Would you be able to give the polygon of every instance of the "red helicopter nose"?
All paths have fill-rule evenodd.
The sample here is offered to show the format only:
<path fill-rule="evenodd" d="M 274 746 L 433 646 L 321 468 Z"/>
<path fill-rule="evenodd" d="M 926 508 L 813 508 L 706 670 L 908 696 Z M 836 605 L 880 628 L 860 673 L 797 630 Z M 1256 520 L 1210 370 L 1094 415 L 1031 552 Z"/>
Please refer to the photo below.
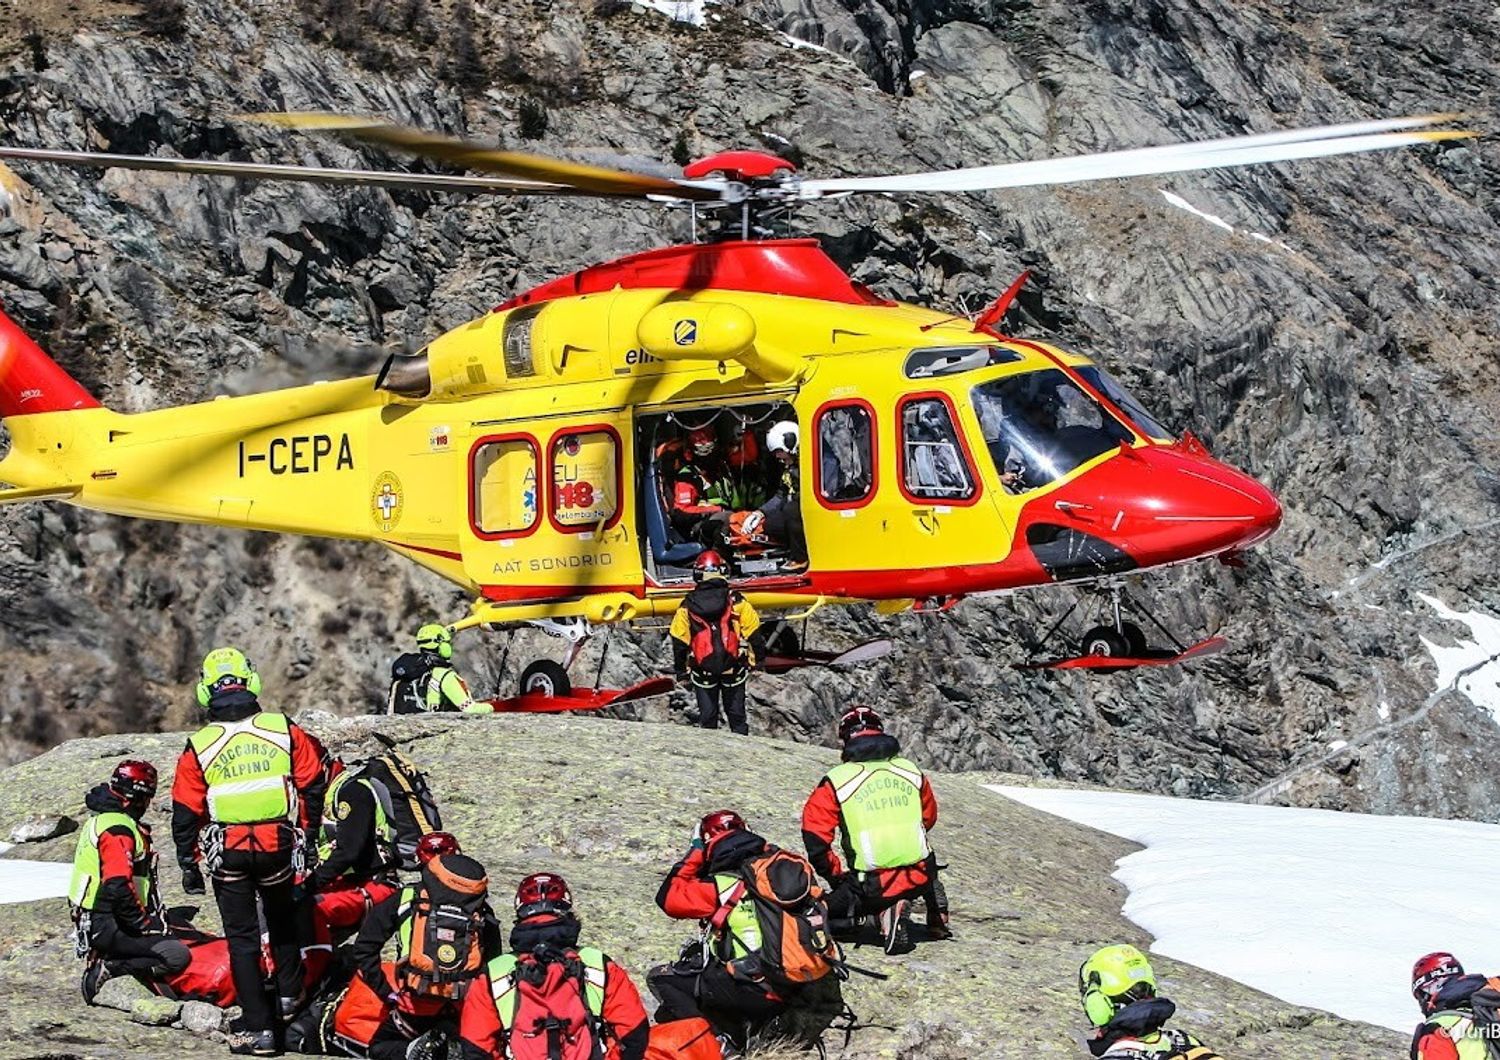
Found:
<path fill-rule="evenodd" d="M 1126 449 L 1067 485 L 1027 506 L 1021 519 L 1025 537 L 1039 563 L 1057 580 L 1090 577 L 1188 561 L 1246 549 L 1264 540 L 1279 527 L 1283 512 L 1277 498 L 1256 480 L 1212 458 L 1200 445 L 1190 440 L 1173 445 Z"/>

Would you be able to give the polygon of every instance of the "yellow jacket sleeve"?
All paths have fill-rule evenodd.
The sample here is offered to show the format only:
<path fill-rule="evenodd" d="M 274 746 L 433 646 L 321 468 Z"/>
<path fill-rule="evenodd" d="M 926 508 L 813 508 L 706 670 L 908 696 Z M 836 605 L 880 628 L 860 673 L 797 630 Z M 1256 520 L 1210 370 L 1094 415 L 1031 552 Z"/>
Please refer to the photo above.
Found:
<path fill-rule="evenodd" d="M 685 606 L 680 606 L 675 612 L 669 628 L 669 634 L 671 638 L 689 644 L 691 640 L 690 629 L 690 624 L 687 610 Z"/>
<path fill-rule="evenodd" d="M 757 612 L 753 606 L 747 599 L 738 598 L 735 607 L 741 635 L 747 640 L 755 634 L 760 627 L 761 623 Z"/>

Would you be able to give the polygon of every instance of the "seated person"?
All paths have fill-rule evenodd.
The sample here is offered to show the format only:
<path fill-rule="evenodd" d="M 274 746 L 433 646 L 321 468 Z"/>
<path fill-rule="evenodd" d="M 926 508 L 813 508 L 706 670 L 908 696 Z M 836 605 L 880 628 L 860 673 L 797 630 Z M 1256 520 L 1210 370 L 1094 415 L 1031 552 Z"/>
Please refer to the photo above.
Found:
<path fill-rule="evenodd" d="M 784 567 L 789 571 L 804 571 L 808 565 L 808 553 L 800 506 L 799 431 L 795 422 L 783 421 L 774 425 L 767 433 L 767 445 L 780 473 L 779 481 L 774 495 L 763 507 L 765 530 L 771 537 L 787 546 L 790 561 Z"/>
<path fill-rule="evenodd" d="M 735 418 L 732 429 L 733 439 L 725 455 L 725 474 L 720 483 L 720 494 L 726 498 L 729 507 L 737 512 L 747 512 L 761 508 L 772 496 L 771 479 L 762 446 L 755 434 L 744 421 Z"/>
<path fill-rule="evenodd" d="M 726 499 L 720 491 L 720 484 L 726 474 L 724 462 L 719 452 L 717 436 L 711 427 L 693 428 L 688 437 L 688 445 L 671 484 L 670 518 L 673 528 L 684 540 L 698 542 L 709 548 L 724 548 L 730 514 Z"/>

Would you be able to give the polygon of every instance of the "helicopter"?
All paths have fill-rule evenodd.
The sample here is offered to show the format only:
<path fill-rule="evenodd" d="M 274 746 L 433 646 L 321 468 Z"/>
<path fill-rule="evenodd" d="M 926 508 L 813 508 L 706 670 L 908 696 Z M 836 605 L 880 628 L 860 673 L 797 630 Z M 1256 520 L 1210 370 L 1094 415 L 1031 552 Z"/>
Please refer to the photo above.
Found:
<path fill-rule="evenodd" d="M 127 415 L 107 409 L 0 313 L 0 417 L 12 443 L 0 466 L 0 503 L 54 500 L 117 515 L 375 542 L 465 588 L 474 603 L 453 629 L 538 627 L 570 642 L 564 663 L 538 659 L 523 671 L 519 698 L 495 701 L 496 709 L 573 710 L 661 692 L 661 678 L 624 690 L 573 690 L 567 669 L 595 630 L 671 615 L 693 583 L 693 560 L 711 546 L 727 551 L 734 587 L 760 609 L 795 619 L 829 606 L 870 602 L 880 614 L 944 612 L 966 597 L 1069 582 L 1104 592 L 1108 612 L 1067 657 L 1031 665 L 1097 669 L 1181 663 L 1222 649 L 1221 637 L 1156 649 L 1123 613 L 1122 576 L 1213 557 L 1230 562 L 1274 533 L 1283 514 L 1275 495 L 1252 477 L 1213 457 L 1192 434 L 1171 432 L 1093 358 L 999 330 L 1025 274 L 973 319 L 889 300 L 851 279 L 813 239 L 771 237 L 771 218 L 808 200 L 856 195 L 972 192 L 1296 160 L 1467 138 L 1450 113 L 1396 118 L 931 173 L 811 179 L 776 155 L 734 150 L 698 160 L 672 178 L 509 151 L 370 119 L 306 113 L 251 116 L 257 121 L 326 134 L 472 171 L 454 175 L 124 155 L 0 146 L 0 157 L 17 161 L 487 195 L 551 195 L 651 201 L 689 208 L 709 237 L 594 265 L 520 293 L 410 355 L 390 355 L 378 374 Z M 716 512 L 685 512 L 677 491 L 684 467 L 704 453 L 743 473 L 744 497 Z M 780 668 L 861 661 L 890 648 L 880 640 L 839 655 L 806 651 L 789 635 L 777 651 Z M 774 495 L 782 502 L 779 534 L 765 532 Z"/>

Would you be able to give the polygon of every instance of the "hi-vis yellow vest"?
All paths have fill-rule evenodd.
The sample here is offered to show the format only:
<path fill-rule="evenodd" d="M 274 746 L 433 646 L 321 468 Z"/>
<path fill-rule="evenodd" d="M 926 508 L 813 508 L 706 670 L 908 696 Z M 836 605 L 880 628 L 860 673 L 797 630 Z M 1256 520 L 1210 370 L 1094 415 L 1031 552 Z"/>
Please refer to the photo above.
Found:
<path fill-rule="evenodd" d="M 68 898 L 72 906 L 91 912 L 95 907 L 102 875 L 102 867 L 98 846 L 100 835 L 112 828 L 123 827 L 129 830 L 134 840 L 133 873 L 136 892 L 143 907 L 149 909 L 151 886 L 150 863 L 146 855 L 146 846 L 136 821 L 124 813 L 108 812 L 95 815 L 80 832 L 76 847 Z"/>
<path fill-rule="evenodd" d="M 294 807 L 292 750 L 288 719 L 282 714 L 262 712 L 240 721 L 208 724 L 189 741 L 200 763 L 207 788 L 207 803 L 210 819 L 218 824 L 244 824 L 292 820 Z"/>
<path fill-rule="evenodd" d="M 721 960 L 734 960 L 759 950 L 763 940 L 753 900 L 746 894 L 733 908 L 725 923 L 722 939 L 709 940 Z M 732 893 L 744 883 L 738 875 L 715 874 L 714 879 L 720 906 L 724 906 Z"/>
<path fill-rule="evenodd" d="M 1466 1012 L 1449 1011 L 1438 1013 L 1428 1019 L 1427 1025 L 1441 1028 L 1455 1045 L 1459 1060 L 1486 1060 L 1489 1056 L 1485 1040 L 1477 1030 L 1472 1015 Z M 1431 1060 L 1419 1053 L 1418 1060 Z"/>
<path fill-rule="evenodd" d="M 910 866 L 922 862 L 930 854 L 922 819 L 921 796 L 922 773 L 914 764 L 898 756 L 887 761 L 848 762 L 835 767 L 827 775 L 839 804 L 855 870 L 861 872 Z"/>
<path fill-rule="evenodd" d="M 1224 1060 L 1218 1054 L 1205 1047 L 1189 1034 L 1174 1030 L 1165 1030 L 1152 1035 L 1150 1040 L 1131 1040 L 1119 1042 L 1101 1055 L 1100 1060 Z"/>
<path fill-rule="evenodd" d="M 516 979 L 518 960 L 515 955 L 501 955 L 488 962 L 487 972 L 491 987 L 491 994 L 502 1029 L 508 1034 L 513 1030 L 520 1000 Z M 577 953 L 584 970 L 583 997 L 588 1012 L 596 1021 L 603 1019 L 607 968 L 605 955 L 600 950 L 589 947 L 580 947 Z"/>
<path fill-rule="evenodd" d="M 379 795 L 371 781 L 358 773 L 346 770 L 338 775 L 331 783 L 325 795 L 325 813 L 322 824 L 318 852 L 319 864 L 329 860 L 337 843 L 339 823 L 336 817 L 339 793 L 346 783 L 362 783 L 369 790 L 374 801 L 374 826 L 377 851 L 383 860 L 394 861 L 395 832 L 390 823 Z M 351 876 L 357 870 L 352 866 L 343 872 L 341 876 Z"/>

